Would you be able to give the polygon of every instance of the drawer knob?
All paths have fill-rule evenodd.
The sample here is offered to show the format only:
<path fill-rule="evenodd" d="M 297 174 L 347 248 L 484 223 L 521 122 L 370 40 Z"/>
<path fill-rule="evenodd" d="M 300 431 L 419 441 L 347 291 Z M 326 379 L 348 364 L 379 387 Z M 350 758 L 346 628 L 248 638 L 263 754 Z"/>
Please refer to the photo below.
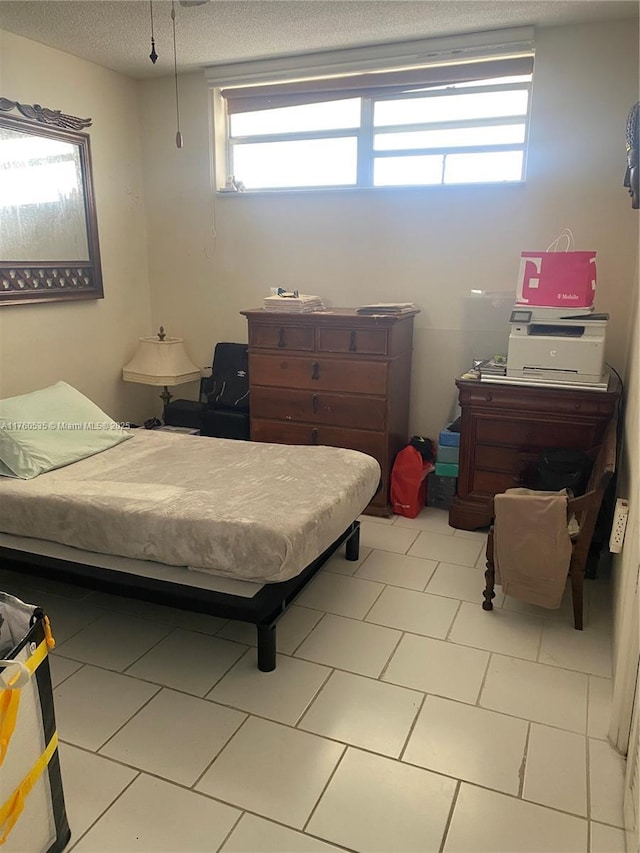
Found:
<path fill-rule="evenodd" d="M 488 402 L 492 401 L 493 397 L 492 393 L 487 393 L 485 396 L 485 400 Z"/>
<path fill-rule="evenodd" d="M 279 334 L 278 347 L 282 348 L 286 347 L 285 334 L 285 329 L 281 327 L 279 330 Z"/>
<path fill-rule="evenodd" d="M 311 444 L 313 445 L 317 445 L 318 441 L 318 429 L 314 427 L 311 431 Z"/>
<path fill-rule="evenodd" d="M 352 330 L 350 334 L 349 351 L 353 352 L 357 352 L 356 335 L 356 331 Z"/>
<path fill-rule="evenodd" d="M 317 413 L 318 407 L 318 395 L 313 393 L 312 398 L 312 410 L 314 414 Z"/>
<path fill-rule="evenodd" d="M 314 380 L 318 380 L 319 378 L 319 362 L 315 361 L 312 364 L 312 368 L 311 379 Z"/>

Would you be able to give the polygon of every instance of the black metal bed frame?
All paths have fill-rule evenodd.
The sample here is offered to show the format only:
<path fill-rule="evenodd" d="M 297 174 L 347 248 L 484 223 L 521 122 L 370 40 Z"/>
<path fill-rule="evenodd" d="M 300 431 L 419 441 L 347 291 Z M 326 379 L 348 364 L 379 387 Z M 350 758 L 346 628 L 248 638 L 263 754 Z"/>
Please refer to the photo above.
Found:
<path fill-rule="evenodd" d="M 258 669 L 264 672 L 274 671 L 276 664 L 276 623 L 296 597 L 317 572 L 342 544 L 346 542 L 346 559 L 354 561 L 359 557 L 360 522 L 355 520 L 335 542 L 296 576 L 286 581 L 264 585 L 252 598 L 233 595 L 100 567 L 88 565 L 4 547 L 0 547 L 0 563 L 3 568 L 40 576 L 49 576 L 52 568 L 58 580 L 76 582 L 80 585 L 229 619 L 249 622 L 256 625 Z"/>

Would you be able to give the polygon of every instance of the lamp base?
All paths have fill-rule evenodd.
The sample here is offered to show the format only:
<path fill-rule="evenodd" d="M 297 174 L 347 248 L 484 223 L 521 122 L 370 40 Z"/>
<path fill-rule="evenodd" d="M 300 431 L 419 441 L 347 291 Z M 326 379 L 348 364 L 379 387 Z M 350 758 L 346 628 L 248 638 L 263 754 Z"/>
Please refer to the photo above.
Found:
<path fill-rule="evenodd" d="M 161 394 L 160 393 L 160 397 L 163 401 L 165 408 L 173 396 L 169 391 L 167 386 L 165 385 Z"/>

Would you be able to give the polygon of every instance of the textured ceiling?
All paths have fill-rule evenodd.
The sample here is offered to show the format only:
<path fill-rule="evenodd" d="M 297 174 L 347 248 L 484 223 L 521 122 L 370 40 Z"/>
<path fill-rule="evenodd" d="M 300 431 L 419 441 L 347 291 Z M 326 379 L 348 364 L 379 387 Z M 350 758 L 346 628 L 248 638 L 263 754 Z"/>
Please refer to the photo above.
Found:
<path fill-rule="evenodd" d="M 212 0 L 201 5 L 188 8 L 176 3 L 177 50 L 179 71 L 193 70 L 214 63 L 405 40 L 522 25 L 547 26 L 573 23 L 638 17 L 639 2 L 560 0 L 543 0 L 539 2 L 459 0 Z M 170 13 L 171 3 L 166 0 L 153 0 L 154 28 L 159 60 L 154 67 L 147 57 L 150 51 L 150 3 L 146 0 L 1 0 L 0 5 L 0 27 L 139 79 L 173 72 L 173 48 Z"/>

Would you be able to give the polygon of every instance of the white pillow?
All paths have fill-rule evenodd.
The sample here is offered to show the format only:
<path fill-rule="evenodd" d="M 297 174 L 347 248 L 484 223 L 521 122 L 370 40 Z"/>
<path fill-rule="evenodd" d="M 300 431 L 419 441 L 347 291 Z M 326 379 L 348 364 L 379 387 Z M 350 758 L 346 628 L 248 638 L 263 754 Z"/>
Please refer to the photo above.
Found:
<path fill-rule="evenodd" d="M 28 480 L 44 472 L 64 466 L 112 447 L 132 436 L 128 433 L 91 401 L 66 382 L 60 381 L 52 386 L 20 396 L 0 400 L 0 475 Z"/>

